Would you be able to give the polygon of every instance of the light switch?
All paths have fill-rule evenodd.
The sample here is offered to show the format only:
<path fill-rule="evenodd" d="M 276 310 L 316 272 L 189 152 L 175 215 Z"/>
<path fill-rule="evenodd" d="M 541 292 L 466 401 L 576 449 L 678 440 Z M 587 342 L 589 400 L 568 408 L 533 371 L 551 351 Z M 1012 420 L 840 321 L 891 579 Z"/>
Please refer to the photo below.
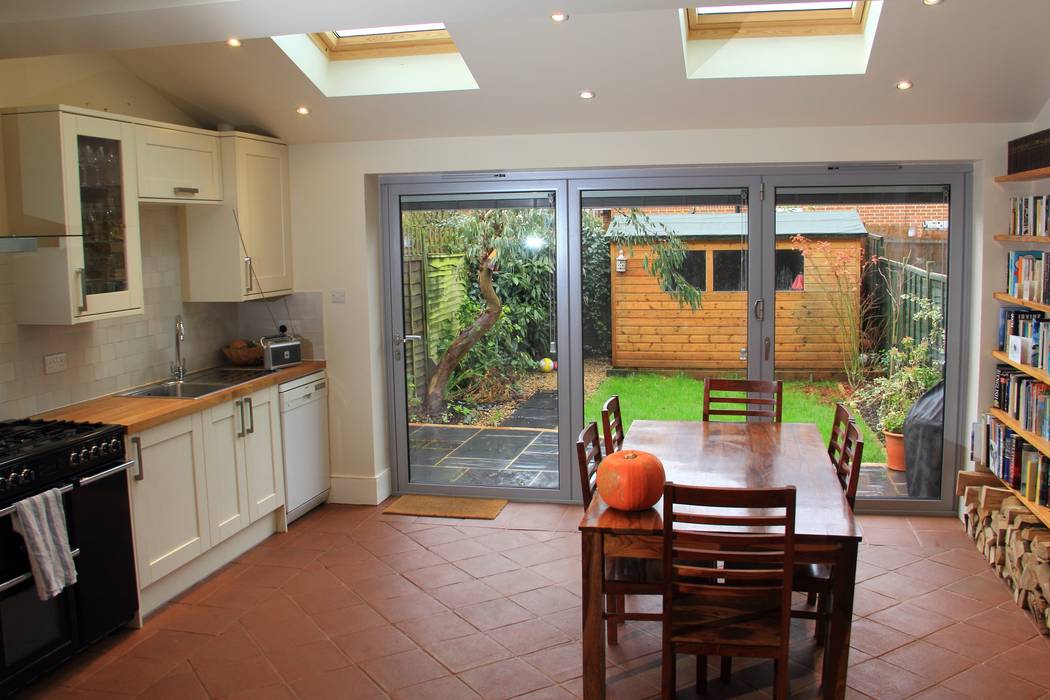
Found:
<path fill-rule="evenodd" d="M 331 303 L 336 304 L 346 304 L 346 290 L 342 288 L 330 289 L 330 299 Z"/>
<path fill-rule="evenodd" d="M 44 356 L 44 374 L 53 374 L 67 370 L 67 357 L 65 353 L 56 353 Z"/>

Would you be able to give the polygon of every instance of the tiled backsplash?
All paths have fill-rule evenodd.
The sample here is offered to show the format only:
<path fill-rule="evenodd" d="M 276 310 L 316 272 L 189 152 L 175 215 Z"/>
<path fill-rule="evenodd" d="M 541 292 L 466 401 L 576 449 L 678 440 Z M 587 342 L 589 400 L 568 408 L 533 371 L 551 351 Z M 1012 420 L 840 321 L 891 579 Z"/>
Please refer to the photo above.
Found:
<path fill-rule="evenodd" d="M 174 318 L 181 313 L 187 326 L 183 350 L 190 370 L 224 363 L 220 348 L 232 338 L 234 327 L 240 337 L 255 338 L 272 332 L 266 305 L 272 308 L 279 321 L 289 318 L 281 300 L 246 303 L 182 303 L 177 208 L 172 206 L 146 205 L 140 211 L 142 243 L 145 314 L 72 326 L 31 326 L 15 324 L 13 285 L 11 267 L 17 258 L 10 254 L 0 254 L 0 419 L 23 417 L 70 403 L 91 398 L 166 377 L 174 354 Z M 301 293 L 287 297 L 294 327 L 311 341 L 304 349 L 304 357 L 322 357 L 321 294 Z M 66 352 L 67 370 L 45 376 L 43 355 Z"/>
<path fill-rule="evenodd" d="M 277 334 L 276 326 L 282 324 L 301 337 L 303 344 L 303 358 L 320 359 L 324 358 L 322 314 L 323 296 L 321 292 L 300 292 L 287 296 L 273 299 L 248 302 L 238 305 L 238 333 L 241 338 L 256 340 L 263 336 Z"/>

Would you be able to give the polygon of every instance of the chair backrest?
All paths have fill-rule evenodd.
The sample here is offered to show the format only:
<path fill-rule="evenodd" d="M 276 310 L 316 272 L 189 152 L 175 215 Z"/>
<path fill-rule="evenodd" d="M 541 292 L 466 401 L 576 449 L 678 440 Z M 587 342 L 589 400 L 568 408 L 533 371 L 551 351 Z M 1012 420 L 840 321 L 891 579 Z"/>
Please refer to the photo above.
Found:
<path fill-rule="evenodd" d="M 731 602 L 733 607 L 767 615 L 779 614 L 781 641 L 789 639 L 793 572 L 796 492 L 793 486 L 769 489 L 698 487 L 682 486 L 667 482 L 664 489 L 663 522 L 664 608 L 667 624 L 688 616 L 690 606 L 719 605 L 719 601 Z"/>
<path fill-rule="evenodd" d="M 860 432 L 855 423 L 849 422 L 845 431 L 840 455 L 838 459 L 834 461 L 835 467 L 851 509 L 855 506 L 855 502 L 862 462 L 864 444 Z"/>
<path fill-rule="evenodd" d="M 828 453 L 833 463 L 837 464 L 842 452 L 848 423 L 855 422 L 845 405 L 838 401 L 835 405 L 835 411 L 828 446 Z"/>
<path fill-rule="evenodd" d="M 709 421 L 714 416 L 767 417 L 778 423 L 782 421 L 782 401 L 783 389 L 781 381 L 757 381 L 726 379 L 704 378 L 703 421 Z M 732 395 L 725 394 L 732 391 Z"/>
<path fill-rule="evenodd" d="M 618 395 L 612 395 L 605 403 L 601 413 L 606 456 L 621 449 L 625 438 L 625 433 L 620 403 Z"/>
<path fill-rule="evenodd" d="M 577 457 L 583 498 L 585 509 L 590 505 L 596 486 L 596 475 L 598 466 L 602 459 L 601 440 L 596 422 L 592 421 L 580 433 L 576 444 L 577 450 Z"/>

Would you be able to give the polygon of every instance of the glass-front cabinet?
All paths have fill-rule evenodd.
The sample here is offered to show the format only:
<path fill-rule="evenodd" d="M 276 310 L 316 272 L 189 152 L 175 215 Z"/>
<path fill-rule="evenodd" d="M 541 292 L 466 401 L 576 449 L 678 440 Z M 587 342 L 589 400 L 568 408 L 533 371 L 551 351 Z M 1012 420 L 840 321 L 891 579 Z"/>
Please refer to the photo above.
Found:
<path fill-rule="evenodd" d="M 3 114 L 3 130 L 7 204 L 6 235 L 37 237 L 37 250 L 17 254 L 13 267 L 16 292 L 16 318 L 21 324 L 72 324 L 143 312 L 143 300 L 133 124 L 54 109 Z"/>

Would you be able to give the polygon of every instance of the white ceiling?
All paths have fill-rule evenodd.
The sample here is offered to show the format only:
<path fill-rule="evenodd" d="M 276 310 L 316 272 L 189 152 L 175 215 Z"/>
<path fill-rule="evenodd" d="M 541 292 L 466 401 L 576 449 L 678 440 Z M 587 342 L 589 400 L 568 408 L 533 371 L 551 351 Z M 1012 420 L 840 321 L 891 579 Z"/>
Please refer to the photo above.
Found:
<path fill-rule="evenodd" d="M 404 0 L 397 3 L 361 0 L 78 0 L 15 0 L 0 8 L 0 57 L 106 50 L 203 124 L 223 122 L 260 129 L 296 143 L 438 136 L 743 127 L 1031 121 L 1050 96 L 1050 57 L 1045 49 L 1046 26 L 1050 26 L 1050 3 L 1045 0 L 946 0 L 938 7 L 925 7 L 920 0 L 887 0 L 865 76 L 686 80 L 674 0 Z M 267 36 L 340 28 L 420 22 L 445 21 L 481 90 L 472 91 L 336 98 L 324 98 Z M 567 9 L 571 20 L 561 25 L 549 21 L 550 11 Z M 247 39 L 240 49 L 230 49 L 221 41 L 232 34 Z M 903 94 L 893 87 L 902 78 L 913 80 L 916 88 Z M 596 100 L 584 101 L 576 96 L 584 87 L 598 92 Z M 293 112 L 300 103 L 314 110 L 304 119 Z"/>

